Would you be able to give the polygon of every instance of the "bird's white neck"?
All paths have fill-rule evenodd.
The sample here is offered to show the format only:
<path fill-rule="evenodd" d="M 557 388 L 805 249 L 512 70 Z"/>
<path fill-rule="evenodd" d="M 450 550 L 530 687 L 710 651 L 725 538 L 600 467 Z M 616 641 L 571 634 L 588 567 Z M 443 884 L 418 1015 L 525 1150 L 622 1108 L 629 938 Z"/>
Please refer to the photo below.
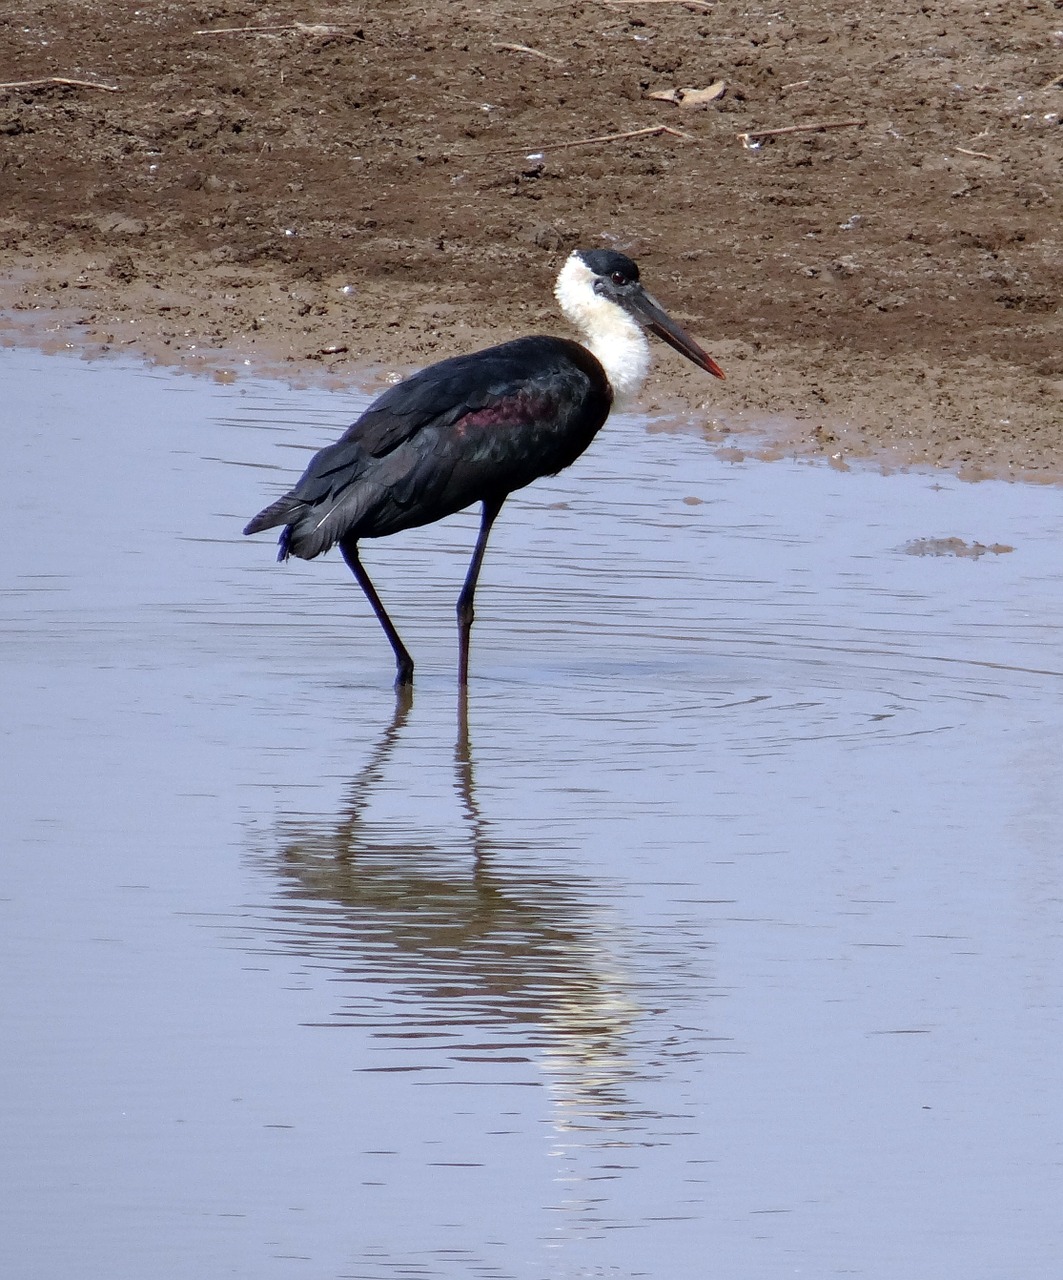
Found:
<path fill-rule="evenodd" d="M 649 372 L 651 357 L 649 344 L 640 324 L 619 305 L 594 291 L 594 273 L 574 252 L 565 263 L 556 281 L 554 292 L 562 312 L 581 334 L 587 347 L 602 365 L 613 391 L 615 405 L 622 406 L 633 398 L 643 384 Z"/>

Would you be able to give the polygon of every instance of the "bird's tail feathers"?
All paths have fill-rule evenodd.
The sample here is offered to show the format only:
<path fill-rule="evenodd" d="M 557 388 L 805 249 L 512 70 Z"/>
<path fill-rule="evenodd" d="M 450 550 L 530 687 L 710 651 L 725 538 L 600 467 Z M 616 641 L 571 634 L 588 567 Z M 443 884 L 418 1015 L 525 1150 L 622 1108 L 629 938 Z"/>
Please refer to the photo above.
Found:
<path fill-rule="evenodd" d="M 380 496 L 377 487 L 366 488 L 355 497 L 349 492 L 342 495 L 331 495 L 326 501 L 308 502 L 289 494 L 282 497 L 254 517 L 242 531 L 248 535 L 283 525 L 280 537 L 278 559 L 285 560 L 291 556 L 309 560 L 328 550 L 356 526 L 362 516 Z"/>
<path fill-rule="evenodd" d="M 285 495 L 256 515 L 243 530 L 244 535 L 251 535 L 283 524 L 279 541 L 278 560 L 283 561 L 288 559 L 292 551 L 293 524 L 306 509 L 306 504 L 289 495 Z"/>
<path fill-rule="evenodd" d="M 289 522 L 306 505 L 289 494 L 282 497 L 253 517 L 243 530 L 244 535 L 251 535 Z"/>

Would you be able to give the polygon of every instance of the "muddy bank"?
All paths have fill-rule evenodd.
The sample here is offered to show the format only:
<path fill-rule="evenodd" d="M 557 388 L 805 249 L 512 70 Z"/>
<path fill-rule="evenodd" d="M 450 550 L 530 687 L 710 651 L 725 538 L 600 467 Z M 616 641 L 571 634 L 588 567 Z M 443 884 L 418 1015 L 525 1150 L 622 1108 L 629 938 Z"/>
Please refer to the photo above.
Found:
<path fill-rule="evenodd" d="M 646 403 L 681 412 L 717 443 L 754 429 L 783 447 L 953 467 L 965 473 L 1054 478 L 1063 471 L 1060 209 L 1063 18 L 1056 6 L 909 4 L 885 16 L 803 0 L 780 12 L 729 4 L 370 5 L 157 4 L 138 12 L 112 0 L 68 6 L 29 0 L 5 24 L 0 76 L 7 83 L 65 77 L 85 84 L 28 84 L 0 89 L 0 299 L 10 334 L 184 361 L 360 376 L 367 367 L 385 373 L 529 330 L 560 331 L 549 289 L 559 261 L 573 245 L 620 247 L 638 258 L 651 285 L 729 370 L 728 383 L 709 386 L 663 349 Z M 722 83 L 724 89 L 700 108 L 652 96 Z"/>

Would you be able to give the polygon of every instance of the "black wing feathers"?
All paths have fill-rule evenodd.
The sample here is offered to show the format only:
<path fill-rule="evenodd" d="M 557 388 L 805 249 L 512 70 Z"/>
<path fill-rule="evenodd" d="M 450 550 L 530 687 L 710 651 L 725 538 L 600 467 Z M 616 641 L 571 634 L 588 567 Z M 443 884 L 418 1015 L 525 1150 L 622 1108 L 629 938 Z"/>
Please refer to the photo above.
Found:
<path fill-rule="evenodd" d="M 312 559 L 345 536 L 374 537 L 437 520 L 484 498 L 501 496 L 570 464 L 585 449 L 607 416 L 612 396 L 600 365 L 583 347 L 563 339 L 532 336 L 428 367 L 383 393 L 336 443 L 318 452 L 295 487 L 251 520 L 245 534 L 284 524 L 280 554 Z"/>

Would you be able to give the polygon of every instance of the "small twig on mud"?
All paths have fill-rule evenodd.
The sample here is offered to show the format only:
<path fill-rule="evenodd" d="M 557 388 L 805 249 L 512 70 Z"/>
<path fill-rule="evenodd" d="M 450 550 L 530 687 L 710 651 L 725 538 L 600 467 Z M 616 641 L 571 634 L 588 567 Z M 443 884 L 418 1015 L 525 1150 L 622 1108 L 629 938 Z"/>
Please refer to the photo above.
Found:
<path fill-rule="evenodd" d="M 681 130 L 665 125 L 659 125 L 635 130 L 574 140 L 527 146 L 492 149 L 494 154 L 521 152 L 530 153 L 596 144 L 608 143 L 645 136 L 656 135 L 664 133 L 686 139 L 692 139 L 692 135 Z"/>
<path fill-rule="evenodd" d="M 309 34 L 325 35 L 343 29 L 331 24 L 312 24 L 297 22 L 282 25 L 250 26 L 214 29 L 199 29 L 192 33 L 197 36 L 203 36 L 256 33 L 280 33 L 297 31 Z"/>
<path fill-rule="evenodd" d="M 678 3 L 690 7 L 706 10 L 712 9 L 714 5 L 706 0 L 603 0 L 608 4 L 659 4 Z"/>
<path fill-rule="evenodd" d="M 1060 73 L 1043 85 L 1041 89 L 1051 89 L 1063 85 L 1063 73 Z"/>
<path fill-rule="evenodd" d="M 57 76 L 52 76 L 33 80 L 0 83 L 0 90 L 44 87 L 55 85 L 96 89 L 109 92 L 120 92 L 120 86 L 91 81 Z"/>
<path fill-rule="evenodd" d="M 792 82 L 782 85 L 780 91 L 785 92 L 790 90 L 809 86 L 811 83 L 811 79 L 806 79 L 795 82 Z"/>
<path fill-rule="evenodd" d="M 565 59 L 519 43 L 497 42 L 492 42 L 492 47 L 501 50 L 530 55 L 536 57 L 559 64 L 563 64 Z"/>
<path fill-rule="evenodd" d="M 812 132 L 851 127 L 862 127 L 867 125 L 866 119 L 853 119 L 844 121 L 820 122 L 754 131 L 747 131 L 736 134 L 737 139 L 741 141 L 744 147 L 749 148 L 752 142 L 759 139 L 803 132 Z"/>
<path fill-rule="evenodd" d="M 972 150 L 957 146 L 953 149 L 960 154 L 971 157 L 980 158 L 989 161 L 996 162 L 998 158 L 983 152 Z"/>

